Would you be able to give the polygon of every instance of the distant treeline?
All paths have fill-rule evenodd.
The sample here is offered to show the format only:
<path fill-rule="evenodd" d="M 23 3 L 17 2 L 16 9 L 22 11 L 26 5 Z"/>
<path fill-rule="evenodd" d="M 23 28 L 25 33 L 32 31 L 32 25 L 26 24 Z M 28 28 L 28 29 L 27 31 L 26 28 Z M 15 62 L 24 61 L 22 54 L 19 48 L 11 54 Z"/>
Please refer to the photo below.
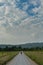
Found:
<path fill-rule="evenodd" d="M 4 47 L 0 47 L 0 51 L 28 51 L 39 50 L 43 50 L 43 47 L 39 48 L 41 47 L 37 47 L 29 48 L 22 48 L 20 45 L 19 47 L 13 46 L 11 47 L 5 46 L 5 49 Z"/>

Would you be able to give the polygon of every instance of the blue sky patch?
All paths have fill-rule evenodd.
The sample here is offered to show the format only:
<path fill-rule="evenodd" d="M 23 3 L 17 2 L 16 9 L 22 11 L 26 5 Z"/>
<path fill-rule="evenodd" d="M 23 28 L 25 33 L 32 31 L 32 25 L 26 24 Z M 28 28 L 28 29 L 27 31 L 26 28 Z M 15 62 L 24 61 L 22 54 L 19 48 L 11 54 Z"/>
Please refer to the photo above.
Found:
<path fill-rule="evenodd" d="M 0 3 L 0 6 L 4 6 L 5 3 Z"/>
<path fill-rule="evenodd" d="M 23 9 L 23 4 L 26 3 L 27 3 L 28 6 L 26 10 L 25 8 L 25 12 L 29 14 L 28 15 L 32 16 L 38 13 L 38 10 L 36 13 L 32 10 L 35 8 L 39 8 L 41 5 L 41 4 L 40 0 L 38 2 L 37 0 L 35 1 L 36 5 L 35 4 L 30 1 L 32 0 L 18 0 L 20 1 L 17 0 L 16 3 L 17 8 L 21 9 L 22 11 Z"/>

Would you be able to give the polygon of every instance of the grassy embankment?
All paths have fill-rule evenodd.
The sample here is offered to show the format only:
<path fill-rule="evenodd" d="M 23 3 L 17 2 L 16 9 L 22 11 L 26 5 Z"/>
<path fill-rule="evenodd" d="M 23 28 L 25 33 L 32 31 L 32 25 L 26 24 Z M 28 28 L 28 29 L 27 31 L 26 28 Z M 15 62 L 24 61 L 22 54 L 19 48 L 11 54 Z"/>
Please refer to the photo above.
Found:
<path fill-rule="evenodd" d="M 27 51 L 24 53 L 38 64 L 41 65 L 43 65 L 43 51 Z"/>
<path fill-rule="evenodd" d="M 19 53 L 16 51 L 14 52 L 0 52 L 0 65 L 4 65 L 14 57 Z"/>

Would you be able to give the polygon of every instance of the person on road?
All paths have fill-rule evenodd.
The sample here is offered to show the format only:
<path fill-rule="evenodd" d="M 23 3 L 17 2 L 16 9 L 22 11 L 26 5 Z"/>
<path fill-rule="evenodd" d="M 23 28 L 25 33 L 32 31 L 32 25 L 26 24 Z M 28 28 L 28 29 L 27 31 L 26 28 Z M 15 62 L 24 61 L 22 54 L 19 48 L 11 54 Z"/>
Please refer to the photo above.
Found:
<path fill-rule="evenodd" d="M 22 55 L 22 50 L 21 53 Z"/>

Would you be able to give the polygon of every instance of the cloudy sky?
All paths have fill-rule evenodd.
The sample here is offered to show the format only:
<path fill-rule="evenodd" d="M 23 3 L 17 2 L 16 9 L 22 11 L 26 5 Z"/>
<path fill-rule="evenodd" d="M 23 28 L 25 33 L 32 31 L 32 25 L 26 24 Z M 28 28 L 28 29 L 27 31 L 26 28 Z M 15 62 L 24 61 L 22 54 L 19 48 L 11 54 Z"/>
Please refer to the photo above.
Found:
<path fill-rule="evenodd" d="M 0 44 L 19 44 L 28 42 L 32 43 L 30 42 L 42 42 L 43 40 L 43 0 L 0 0 Z"/>

